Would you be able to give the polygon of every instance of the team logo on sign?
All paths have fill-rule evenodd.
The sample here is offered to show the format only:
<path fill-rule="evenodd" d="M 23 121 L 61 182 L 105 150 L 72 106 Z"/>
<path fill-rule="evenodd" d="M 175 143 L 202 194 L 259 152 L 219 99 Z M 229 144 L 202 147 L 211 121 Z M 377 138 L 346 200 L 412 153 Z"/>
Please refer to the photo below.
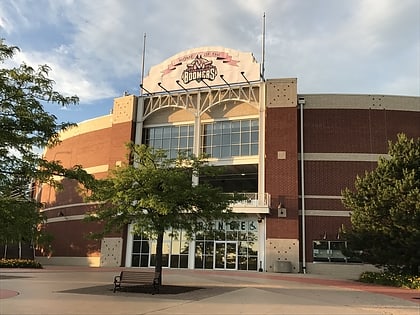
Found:
<path fill-rule="evenodd" d="M 206 80 L 213 81 L 217 76 L 217 68 L 213 64 L 213 62 L 204 58 L 200 55 L 197 55 L 195 59 L 189 64 L 187 64 L 187 68 L 182 73 L 182 80 L 184 84 L 188 84 L 189 82 L 194 81 L 201 82 L 202 80 Z"/>

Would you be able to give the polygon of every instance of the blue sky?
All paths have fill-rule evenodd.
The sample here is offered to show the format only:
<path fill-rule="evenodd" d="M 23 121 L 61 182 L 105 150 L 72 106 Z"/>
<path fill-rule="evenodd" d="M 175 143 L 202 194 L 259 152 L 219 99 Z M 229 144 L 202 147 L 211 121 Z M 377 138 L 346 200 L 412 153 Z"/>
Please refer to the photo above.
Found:
<path fill-rule="evenodd" d="M 0 37 L 4 38 L 7 44 L 19 46 L 21 51 L 14 60 L 19 63 L 23 61 L 31 65 L 47 64 L 53 69 L 49 76 L 56 81 L 55 89 L 66 95 L 79 95 L 80 105 L 60 109 L 57 105 L 48 105 L 46 109 L 56 115 L 59 121 L 79 122 L 109 113 L 114 98 L 123 95 L 126 90 L 132 94 L 139 94 L 143 34 L 147 33 L 146 46 L 145 70 L 184 50 L 202 46 L 222 46 L 251 53 L 261 62 L 261 42 L 262 16 L 266 11 L 266 39 L 265 78 L 298 77 L 298 93 L 354 93 L 371 94 L 420 95 L 420 0 L 355 0 L 349 1 L 327 0 L 226 0 L 85 0 L 1 0 L 0 5 Z"/>

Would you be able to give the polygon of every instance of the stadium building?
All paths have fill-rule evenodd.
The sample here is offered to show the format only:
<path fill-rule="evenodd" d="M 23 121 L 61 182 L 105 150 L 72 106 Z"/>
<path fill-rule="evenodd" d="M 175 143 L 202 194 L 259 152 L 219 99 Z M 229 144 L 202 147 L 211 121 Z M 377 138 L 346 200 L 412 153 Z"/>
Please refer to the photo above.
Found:
<path fill-rule="evenodd" d="M 389 140 L 395 141 L 398 133 L 404 133 L 409 137 L 419 137 L 420 98 L 404 96 L 331 94 L 297 94 L 297 78 L 261 79 L 260 65 L 251 54 L 221 47 L 201 47 L 182 52 L 153 67 L 143 81 L 140 95 L 125 95 L 114 100 L 113 109 L 110 114 L 83 122 L 60 135 L 63 143 L 44 152 L 47 159 L 60 160 L 67 168 L 78 164 L 98 178 L 106 177 L 108 171 L 126 161 L 126 143 L 132 141 L 167 150 L 169 156 L 174 157 L 178 150 L 188 150 L 197 155 L 203 152 L 209 154 L 211 164 L 224 167 L 224 174 L 211 180 L 227 193 L 236 191 L 246 194 L 247 200 L 233 206 L 233 210 L 243 215 L 232 224 L 214 223 L 214 230 L 197 233 L 194 239 L 187 238 L 181 232 L 177 238 L 171 238 L 169 230 L 164 240 L 164 265 L 169 268 L 246 270 L 270 272 L 358 272 L 367 267 L 344 255 L 340 249 L 346 244 L 340 237 L 341 228 L 350 225 L 350 213 L 341 204 L 341 191 L 348 186 L 352 189 L 356 176 L 376 168 L 378 158 L 387 154 Z M 45 184 L 38 192 L 38 199 L 46 205 L 43 210 L 48 219 L 46 229 L 53 234 L 52 252 L 47 256 L 40 255 L 37 259 L 46 264 L 56 264 L 102 266 L 153 267 L 155 259 L 156 242 L 133 234 L 129 225 L 120 234 L 107 236 L 100 242 L 86 239 L 87 233 L 101 230 L 101 224 L 83 222 L 84 215 L 91 205 L 84 202 L 77 189 L 76 183 L 70 180 L 63 180 L 63 190 L 56 191 Z"/>

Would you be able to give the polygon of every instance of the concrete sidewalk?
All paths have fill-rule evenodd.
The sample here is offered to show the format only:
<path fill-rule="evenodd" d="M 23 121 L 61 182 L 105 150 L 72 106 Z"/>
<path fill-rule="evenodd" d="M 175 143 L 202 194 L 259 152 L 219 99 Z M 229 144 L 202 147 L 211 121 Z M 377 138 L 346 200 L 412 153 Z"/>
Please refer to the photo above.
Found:
<path fill-rule="evenodd" d="M 0 315 L 23 314 L 195 314 L 337 314 L 343 315 L 352 314 L 362 315 L 367 314 L 420 315 L 420 291 L 359 284 L 358 282 L 329 279 L 313 275 L 291 274 L 280 274 L 234 271 L 214 271 L 165 269 L 163 273 L 163 293 L 154 295 L 134 290 L 112 293 L 112 279 L 122 268 L 107 269 L 103 268 L 63 267 L 46 266 L 43 270 L 0 269 Z"/>

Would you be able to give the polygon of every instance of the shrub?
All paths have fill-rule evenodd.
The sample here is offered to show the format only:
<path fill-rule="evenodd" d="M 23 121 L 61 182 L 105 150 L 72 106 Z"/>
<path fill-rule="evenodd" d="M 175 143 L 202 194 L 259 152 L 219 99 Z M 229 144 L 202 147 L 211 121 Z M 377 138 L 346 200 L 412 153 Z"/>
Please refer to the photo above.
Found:
<path fill-rule="evenodd" d="M 420 276 L 416 276 L 400 273 L 398 273 L 387 271 L 383 272 L 364 272 L 360 277 L 359 281 L 366 283 L 371 283 L 390 286 L 410 288 L 411 289 L 420 289 Z"/>
<path fill-rule="evenodd" d="M 42 265 L 38 262 L 34 260 L 24 259 L 0 259 L 0 268 L 28 268 L 43 269 Z"/>

